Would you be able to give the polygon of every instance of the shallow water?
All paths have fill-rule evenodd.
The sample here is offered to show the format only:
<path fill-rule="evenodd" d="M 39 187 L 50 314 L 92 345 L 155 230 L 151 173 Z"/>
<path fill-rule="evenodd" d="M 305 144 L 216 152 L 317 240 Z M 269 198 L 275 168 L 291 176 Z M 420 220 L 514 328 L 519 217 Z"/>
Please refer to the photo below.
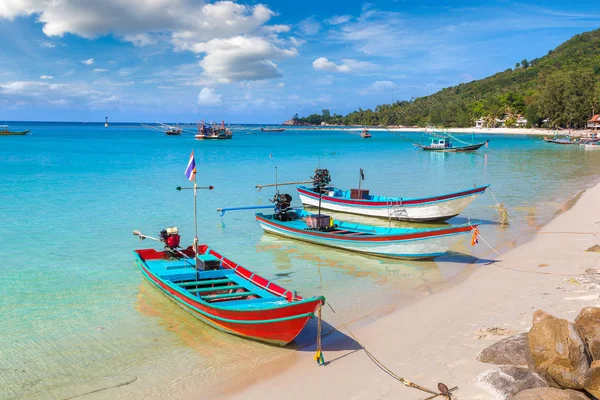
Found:
<path fill-rule="evenodd" d="M 94 398 L 174 398 L 187 389 L 218 382 L 229 372 L 252 367 L 311 343 L 317 331 L 312 323 L 291 348 L 282 349 L 232 337 L 203 325 L 150 287 L 133 264 L 132 249 L 154 245 L 131 236 L 133 228 L 154 236 L 164 227 L 178 225 L 186 244 L 194 237 L 192 191 L 175 191 L 176 186 L 190 186 L 183 173 L 191 150 L 195 150 L 200 185 L 215 185 L 215 190 L 199 192 L 199 238 L 245 267 L 305 296 L 324 294 L 335 309 L 335 315 L 325 308 L 324 319 L 334 325 L 359 318 L 392 302 L 408 301 L 433 285 L 457 277 L 476 258 L 493 259 L 495 255 L 484 243 L 471 247 L 467 236 L 452 250 L 458 253 L 429 263 L 379 259 L 264 235 L 250 212 L 228 212 L 222 219 L 215 210 L 219 207 L 267 205 L 273 190 L 256 191 L 254 185 L 274 182 L 276 166 L 279 182 L 307 180 L 317 165 L 330 170 L 335 186 L 346 188 L 357 185 L 358 168 L 364 168 L 366 179 L 362 185 L 376 194 L 414 197 L 444 193 L 490 183 L 498 201 L 505 205 L 512 223 L 507 227 L 499 226 L 500 215 L 490 192 L 482 196 L 449 223 L 463 223 L 469 218 L 482 222 L 481 233 L 490 245 L 505 251 L 546 222 L 568 197 L 595 181 L 594 171 L 600 166 L 600 154 L 579 147 L 546 144 L 538 138 L 511 136 L 476 136 L 476 141 L 490 139 L 490 146 L 471 154 L 428 153 L 415 149 L 409 142 L 389 132 L 375 132 L 368 141 L 346 132 L 287 130 L 281 134 L 237 130 L 232 141 L 196 141 L 190 136 L 170 137 L 132 125 L 113 125 L 108 128 L 93 124 L 21 123 L 11 128 L 33 128 L 33 136 L 0 138 L 0 266 L 4 281 L 0 288 L 0 309 L 2 332 L 0 336 L 0 399 L 25 398 L 66 398 L 95 391 Z M 387 226 L 388 220 L 370 220 Z M 421 135 L 404 134 L 416 141 Z M 291 185 L 287 190 L 298 201 Z"/>

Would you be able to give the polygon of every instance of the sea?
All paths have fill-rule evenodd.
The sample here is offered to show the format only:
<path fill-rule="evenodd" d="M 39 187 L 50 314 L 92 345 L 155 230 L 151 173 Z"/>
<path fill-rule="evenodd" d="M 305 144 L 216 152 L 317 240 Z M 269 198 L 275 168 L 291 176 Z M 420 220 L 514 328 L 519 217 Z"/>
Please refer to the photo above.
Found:
<path fill-rule="evenodd" d="M 215 187 L 198 192 L 198 235 L 201 243 L 207 243 L 244 267 L 304 296 L 324 295 L 330 307 L 323 308 L 324 330 L 326 334 L 347 323 L 363 320 L 386 309 L 408 305 L 416 299 L 460 281 L 478 268 L 489 268 L 499 254 L 527 240 L 581 191 L 597 182 L 600 153 L 577 146 L 551 145 L 536 136 L 463 134 L 456 137 L 467 142 L 489 140 L 489 146 L 472 153 L 429 153 L 416 148 L 413 143 L 426 139 L 425 134 L 374 130 L 371 139 L 360 139 L 359 130 L 288 129 L 278 133 L 261 132 L 256 125 L 235 126 L 233 140 L 197 141 L 188 129 L 180 136 L 173 136 L 136 124 L 14 122 L 9 125 L 14 130 L 31 129 L 31 135 L 0 137 L 0 399 L 64 399 L 84 396 L 88 399 L 176 399 L 222 385 L 266 363 L 294 352 L 310 358 L 316 337 L 316 322 L 311 322 L 294 343 L 282 348 L 234 337 L 204 325 L 147 284 L 134 263 L 133 249 L 161 246 L 132 236 L 133 229 L 155 237 L 163 228 L 178 226 L 184 243 L 191 244 L 194 234 L 194 191 L 175 188 L 192 186 L 183 174 L 192 150 L 196 157 L 198 185 Z M 480 222 L 481 240 L 473 247 L 468 235 L 447 255 L 433 261 L 417 262 L 363 256 L 264 234 L 251 211 L 229 211 L 222 217 L 216 208 L 268 206 L 276 190 L 270 186 L 257 191 L 256 185 L 310 180 L 316 167 L 328 169 L 337 188 L 357 187 L 360 168 L 365 172 L 363 187 L 378 195 L 417 197 L 447 193 L 489 183 L 492 189 L 474 201 L 462 214 L 447 223 Z M 383 219 L 373 220 L 346 215 L 334 215 L 343 219 L 387 226 L 413 226 Z M 295 204 L 300 205 L 294 185 L 278 187 L 293 196 Z"/>

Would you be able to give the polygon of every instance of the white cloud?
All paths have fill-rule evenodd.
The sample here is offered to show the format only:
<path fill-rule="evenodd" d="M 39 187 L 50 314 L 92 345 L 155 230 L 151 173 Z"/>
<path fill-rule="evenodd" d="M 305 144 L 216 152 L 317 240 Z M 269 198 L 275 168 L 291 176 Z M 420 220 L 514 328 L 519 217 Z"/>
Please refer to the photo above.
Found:
<path fill-rule="evenodd" d="M 320 57 L 313 61 L 312 65 L 314 69 L 321 70 L 336 72 L 350 72 L 350 68 L 345 65 L 338 65 L 324 57 Z"/>
<path fill-rule="evenodd" d="M 228 39 L 214 39 L 207 42 L 198 43 L 193 46 L 193 51 L 207 53 L 199 64 L 204 70 L 205 75 L 221 82 L 227 82 L 249 80 L 256 80 L 276 78 L 282 75 L 277 66 L 272 60 L 282 59 L 297 56 L 297 49 L 293 47 L 287 48 L 282 48 L 275 45 L 263 38 L 255 37 L 236 36 Z"/>
<path fill-rule="evenodd" d="M 393 89 L 394 88 L 398 86 L 394 83 L 390 81 L 374 81 L 370 86 L 371 89 L 378 91 Z"/>
<path fill-rule="evenodd" d="M 153 35 L 145 33 L 139 33 L 137 34 L 130 34 L 123 36 L 123 40 L 130 42 L 137 47 L 142 47 L 158 43 L 156 39 Z"/>
<path fill-rule="evenodd" d="M 313 35 L 317 34 L 320 30 L 321 29 L 321 25 L 315 20 L 312 18 L 313 17 L 302 20 L 298 25 L 299 30 L 305 35 Z"/>
<path fill-rule="evenodd" d="M 52 100 L 48 101 L 48 104 L 58 106 L 68 105 L 70 103 L 68 100 L 64 99 L 55 99 L 57 100 Z"/>
<path fill-rule="evenodd" d="M 344 72 L 342 73 L 356 72 L 373 68 L 375 67 L 375 64 L 369 62 L 361 61 L 354 59 L 343 59 L 341 64 L 336 64 L 335 62 L 331 61 L 324 57 L 320 57 L 313 61 L 312 65 L 314 69 L 319 70 L 323 70 L 333 72 Z"/>
<path fill-rule="evenodd" d="M 219 106 L 222 104 L 222 96 L 216 93 L 213 88 L 204 88 L 199 92 L 198 99 L 198 105 L 210 107 Z"/>
<path fill-rule="evenodd" d="M 48 83 L 40 82 L 18 81 L 7 83 L 0 83 L 0 91 L 5 94 L 29 94 L 33 95 L 38 93 L 34 91 L 37 89 L 48 87 Z"/>
<path fill-rule="evenodd" d="M 268 32 L 275 33 L 280 33 L 289 32 L 291 28 L 287 25 L 271 25 L 267 26 L 263 26 L 265 27 L 263 29 Z"/>
<path fill-rule="evenodd" d="M 49 80 L 53 79 L 53 76 L 46 75 L 42 75 L 41 74 L 40 79 L 45 80 Z"/>
<path fill-rule="evenodd" d="M 50 42 L 43 42 L 39 45 L 42 47 L 50 48 L 54 48 L 56 46 L 52 43 Z"/>
<path fill-rule="evenodd" d="M 34 15 L 43 26 L 43 32 L 50 37 L 56 36 L 60 37 L 68 33 L 91 39 L 103 35 L 113 35 L 136 46 L 149 46 L 161 39 L 167 39 L 177 51 L 190 51 L 206 54 L 201 63 L 207 76 L 226 82 L 240 80 L 265 79 L 282 76 L 274 61 L 295 56 L 301 43 L 296 39 L 279 37 L 290 30 L 289 25 L 265 25 L 276 13 L 263 4 L 250 5 L 238 4 L 232 1 L 219 1 L 212 3 L 193 0 L 114 0 L 92 1 L 70 0 L 53 1 L 43 0 L 25 0 L 21 1 L 0 1 L 0 18 L 11 18 Z M 302 26 L 313 33 L 318 25 L 314 20 L 305 22 Z M 87 65 L 93 65 L 94 59 L 82 62 Z M 249 69 L 245 71 L 247 61 Z"/>
<path fill-rule="evenodd" d="M 370 93 L 381 92 L 389 90 L 391 90 L 397 87 L 397 86 L 394 82 L 387 80 L 385 81 L 376 81 L 374 82 L 366 88 L 360 91 L 361 94 L 366 94 Z"/>
<path fill-rule="evenodd" d="M 281 82 L 277 84 L 278 89 L 279 88 L 283 88 L 285 87 L 285 83 L 283 82 Z"/>
<path fill-rule="evenodd" d="M 96 68 L 92 71 L 99 73 L 102 73 L 110 71 L 108 69 L 100 68 Z"/>
<path fill-rule="evenodd" d="M 349 15 L 338 15 L 340 16 L 335 16 L 325 20 L 325 22 L 331 25 L 337 25 L 345 23 L 351 20 L 353 18 Z"/>
<path fill-rule="evenodd" d="M 89 59 L 81 61 L 82 63 L 86 65 L 90 65 L 94 64 L 95 60 L 92 58 Z"/>

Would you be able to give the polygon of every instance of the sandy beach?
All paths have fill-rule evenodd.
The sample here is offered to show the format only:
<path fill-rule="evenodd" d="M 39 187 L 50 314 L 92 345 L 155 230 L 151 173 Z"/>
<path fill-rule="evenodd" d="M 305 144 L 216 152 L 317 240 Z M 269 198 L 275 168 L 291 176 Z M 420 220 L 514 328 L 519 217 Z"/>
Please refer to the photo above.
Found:
<path fill-rule="evenodd" d="M 600 242 L 600 210 L 596 207 L 600 196 L 600 184 L 571 200 L 558 216 L 546 225 L 528 242 L 499 256 L 490 251 L 488 260 L 481 260 L 457 281 L 430 288 L 429 293 L 409 306 L 391 306 L 360 320 L 341 326 L 332 312 L 325 307 L 324 319 L 339 330 L 323 339 L 324 354 L 328 364 L 322 367 L 316 365 L 311 351 L 300 351 L 260 367 L 237 384 L 209 394 L 209 398 L 249 399 L 264 398 L 266 394 L 282 393 L 286 399 L 323 398 L 358 399 L 425 399 L 426 393 L 406 387 L 377 367 L 349 334 L 348 328 L 357 340 L 385 365 L 399 376 L 434 390 L 439 382 L 460 388 L 453 397 L 457 399 L 494 399 L 493 394 L 473 384 L 474 377 L 496 366 L 477 361 L 476 356 L 481 350 L 507 336 L 526 331 L 531 327 L 533 311 L 542 309 L 558 317 L 573 320 L 584 306 L 600 306 L 600 285 L 586 282 L 586 270 L 599 268 L 600 254 L 584 250 Z"/>

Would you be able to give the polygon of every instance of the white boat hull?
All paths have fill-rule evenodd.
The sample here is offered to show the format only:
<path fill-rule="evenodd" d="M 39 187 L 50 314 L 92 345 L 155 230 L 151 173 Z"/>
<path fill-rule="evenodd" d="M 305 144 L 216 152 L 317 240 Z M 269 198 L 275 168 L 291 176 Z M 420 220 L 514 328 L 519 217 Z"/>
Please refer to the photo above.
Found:
<path fill-rule="evenodd" d="M 405 221 L 425 221 L 446 220 L 460 214 L 479 194 L 449 200 L 436 202 L 432 202 L 418 205 L 404 205 L 400 202 L 394 202 L 385 206 L 370 206 L 343 204 L 332 202 L 322 199 L 321 204 L 321 208 L 339 212 L 375 217 L 394 219 Z M 319 199 L 299 193 L 299 197 L 304 205 L 315 207 L 319 207 Z"/>

